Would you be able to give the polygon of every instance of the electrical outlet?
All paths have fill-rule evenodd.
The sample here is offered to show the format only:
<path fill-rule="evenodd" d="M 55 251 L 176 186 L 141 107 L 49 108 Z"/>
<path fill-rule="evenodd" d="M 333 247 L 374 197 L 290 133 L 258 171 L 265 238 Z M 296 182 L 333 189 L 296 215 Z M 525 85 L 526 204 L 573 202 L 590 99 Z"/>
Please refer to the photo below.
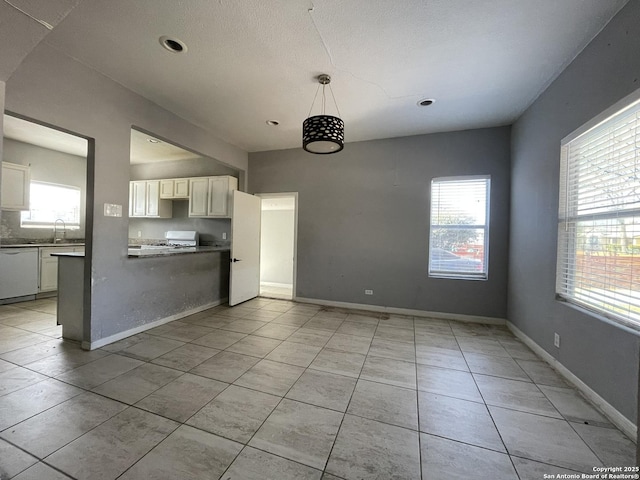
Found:
<path fill-rule="evenodd" d="M 554 333 L 554 345 L 556 348 L 560 348 L 560 336 L 558 333 Z"/>
<path fill-rule="evenodd" d="M 373 295 L 373 290 L 367 289 L 365 291 L 365 295 Z"/>
<path fill-rule="evenodd" d="M 137 232 L 137 237 L 140 238 L 142 237 L 142 232 L 140 231 Z"/>
<path fill-rule="evenodd" d="M 222 234 L 222 239 L 225 240 L 227 239 L 227 233 L 225 232 L 223 233 Z"/>

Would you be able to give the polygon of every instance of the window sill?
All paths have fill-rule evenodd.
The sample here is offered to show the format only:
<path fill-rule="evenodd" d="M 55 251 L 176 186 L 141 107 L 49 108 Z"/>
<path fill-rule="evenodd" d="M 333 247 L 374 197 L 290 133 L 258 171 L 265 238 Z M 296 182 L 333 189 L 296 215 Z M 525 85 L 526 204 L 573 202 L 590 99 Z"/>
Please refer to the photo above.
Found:
<path fill-rule="evenodd" d="M 489 280 L 487 276 L 468 276 L 457 274 L 432 273 L 431 273 L 429 273 L 428 276 L 430 278 L 446 279 L 459 280 L 485 281 Z"/>

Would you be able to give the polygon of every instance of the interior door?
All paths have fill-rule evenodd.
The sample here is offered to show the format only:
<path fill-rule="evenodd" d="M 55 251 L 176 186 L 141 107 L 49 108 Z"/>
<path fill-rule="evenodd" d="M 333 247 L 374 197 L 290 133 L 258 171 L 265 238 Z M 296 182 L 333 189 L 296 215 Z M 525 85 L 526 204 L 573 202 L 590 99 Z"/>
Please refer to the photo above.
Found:
<path fill-rule="evenodd" d="M 235 305 L 259 296 L 260 282 L 260 241 L 261 219 L 261 198 L 235 190 L 232 192 L 231 247 L 230 288 L 229 297 L 229 305 Z"/>

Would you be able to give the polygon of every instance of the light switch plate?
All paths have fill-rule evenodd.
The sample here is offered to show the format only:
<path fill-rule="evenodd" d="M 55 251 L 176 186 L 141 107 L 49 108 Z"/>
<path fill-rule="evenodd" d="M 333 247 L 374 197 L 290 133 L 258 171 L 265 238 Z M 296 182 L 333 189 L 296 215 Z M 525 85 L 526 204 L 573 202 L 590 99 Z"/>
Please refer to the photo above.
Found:
<path fill-rule="evenodd" d="M 122 205 L 105 203 L 104 206 L 104 216 L 111 217 L 122 217 Z"/>

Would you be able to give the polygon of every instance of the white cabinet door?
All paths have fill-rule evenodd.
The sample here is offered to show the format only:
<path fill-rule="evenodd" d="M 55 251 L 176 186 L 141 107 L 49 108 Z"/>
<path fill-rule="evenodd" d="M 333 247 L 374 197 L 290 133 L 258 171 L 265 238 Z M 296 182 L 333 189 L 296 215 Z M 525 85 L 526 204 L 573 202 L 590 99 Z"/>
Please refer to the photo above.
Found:
<path fill-rule="evenodd" d="M 53 291 L 57 290 L 57 282 L 58 260 L 56 257 L 50 257 L 46 258 L 42 258 L 40 262 L 40 283 L 39 292 Z"/>
<path fill-rule="evenodd" d="M 58 281 L 58 258 L 50 254 L 54 253 L 73 252 L 82 247 L 48 247 L 39 249 L 40 261 L 39 292 L 57 291 Z"/>
<path fill-rule="evenodd" d="M 175 179 L 160 179 L 160 199 L 167 199 L 171 200 L 180 199 L 189 199 L 189 178 L 177 178 Z"/>
<path fill-rule="evenodd" d="M 228 177 L 219 177 L 209 177 L 209 196 L 207 210 L 207 216 L 228 216 L 229 192 L 228 183 Z"/>
<path fill-rule="evenodd" d="M 160 181 L 160 199 L 173 199 L 175 196 L 175 181 L 172 179 L 165 179 Z"/>
<path fill-rule="evenodd" d="M 174 180 L 174 199 L 189 199 L 189 178 L 180 178 Z"/>
<path fill-rule="evenodd" d="M 208 177 L 199 177 L 190 179 L 189 184 L 189 217 L 203 217 L 207 216 L 208 210 L 208 201 L 209 181 Z"/>
<path fill-rule="evenodd" d="M 131 216 L 136 217 L 142 217 L 146 216 L 146 181 L 135 181 L 131 183 Z"/>
<path fill-rule="evenodd" d="M 160 181 L 146 181 L 146 216 L 151 216 L 155 217 L 159 216 L 160 189 Z"/>
<path fill-rule="evenodd" d="M 160 199 L 160 180 L 152 180 L 148 181 L 134 181 L 130 182 L 130 217 L 136 217 L 167 218 L 172 218 L 172 200 Z"/>
<path fill-rule="evenodd" d="M 1 195 L 0 200 L 0 208 L 7 210 L 29 210 L 30 180 L 30 167 L 17 164 L 2 162 L 2 182 L 0 186 Z"/>

